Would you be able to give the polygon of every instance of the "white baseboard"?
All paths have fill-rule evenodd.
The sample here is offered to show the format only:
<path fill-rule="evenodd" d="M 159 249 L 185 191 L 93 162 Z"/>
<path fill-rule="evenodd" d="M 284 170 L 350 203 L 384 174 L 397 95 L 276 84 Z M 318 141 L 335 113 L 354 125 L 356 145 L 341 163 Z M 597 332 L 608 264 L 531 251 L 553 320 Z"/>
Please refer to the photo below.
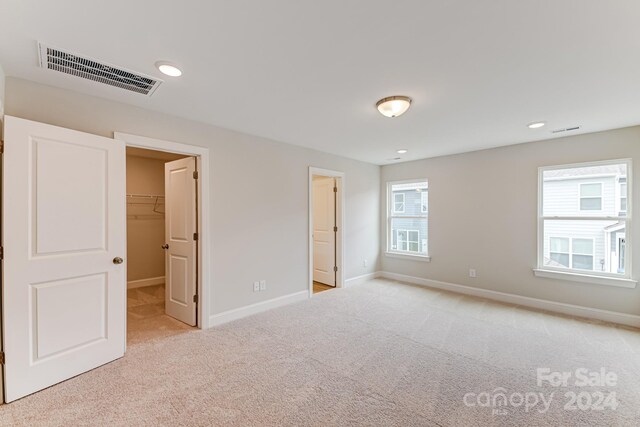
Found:
<path fill-rule="evenodd" d="M 380 277 L 433 288 L 509 303 L 539 309 L 566 314 L 574 316 L 587 318 L 610 322 L 640 328 L 640 316 L 629 314 L 557 302 L 484 289 L 449 283 L 388 272 L 381 272 Z"/>
<path fill-rule="evenodd" d="M 309 298 L 309 291 L 306 290 L 275 298 L 257 303 L 216 314 L 210 316 L 208 326 L 211 327 L 219 325 L 236 320 L 262 312 L 286 305 L 305 300 Z"/>
<path fill-rule="evenodd" d="M 347 287 L 361 284 L 378 277 L 381 277 L 382 273 L 383 272 L 377 271 L 375 272 L 366 274 L 347 279 L 345 282 L 345 287 Z"/>
<path fill-rule="evenodd" d="M 150 278 L 131 281 L 127 282 L 127 288 L 130 289 L 138 288 L 156 285 L 165 283 L 165 276 L 156 277 Z"/>

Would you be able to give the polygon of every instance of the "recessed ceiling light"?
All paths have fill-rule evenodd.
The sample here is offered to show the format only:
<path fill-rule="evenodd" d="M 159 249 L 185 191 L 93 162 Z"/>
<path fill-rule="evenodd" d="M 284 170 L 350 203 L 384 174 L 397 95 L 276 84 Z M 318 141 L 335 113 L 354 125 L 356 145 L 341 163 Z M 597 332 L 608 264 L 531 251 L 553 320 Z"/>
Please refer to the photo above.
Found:
<path fill-rule="evenodd" d="M 408 152 L 408 150 L 406 149 L 401 149 L 397 150 L 397 153 L 400 154 L 404 154 Z"/>
<path fill-rule="evenodd" d="M 175 65 L 165 61 L 159 61 L 155 64 L 159 71 L 166 75 L 173 77 L 177 77 L 182 75 L 182 71 Z"/>
<path fill-rule="evenodd" d="M 392 96 L 381 99 L 377 102 L 376 106 L 379 112 L 385 116 L 391 118 L 400 116 L 408 110 L 410 106 L 412 101 L 410 97 L 404 96 Z"/>
<path fill-rule="evenodd" d="M 529 127 L 527 128 L 534 129 L 540 128 L 544 126 L 545 126 L 546 123 L 542 121 L 538 122 L 534 122 L 527 125 Z"/>

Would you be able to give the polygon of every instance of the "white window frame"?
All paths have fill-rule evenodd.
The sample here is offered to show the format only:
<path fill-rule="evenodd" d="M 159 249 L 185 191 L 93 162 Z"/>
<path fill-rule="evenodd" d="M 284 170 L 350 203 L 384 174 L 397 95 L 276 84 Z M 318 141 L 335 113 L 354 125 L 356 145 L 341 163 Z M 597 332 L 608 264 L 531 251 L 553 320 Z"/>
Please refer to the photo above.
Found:
<path fill-rule="evenodd" d="M 578 211 L 583 212 L 601 212 L 604 208 L 604 200 L 603 196 L 604 188 L 604 182 L 599 182 L 593 181 L 595 182 L 589 182 L 579 183 L 579 190 L 578 207 Z M 588 196 L 582 196 L 582 188 L 586 185 L 599 185 L 600 189 L 600 197 Z M 600 209 L 582 209 L 582 202 L 581 204 L 582 199 L 600 199 Z"/>
<path fill-rule="evenodd" d="M 419 230 L 402 230 L 407 231 L 418 231 L 418 252 L 402 251 L 391 248 L 393 242 L 392 227 L 392 221 L 394 218 L 413 219 L 425 219 L 427 223 L 427 231 L 429 227 L 428 213 L 421 213 L 418 215 L 408 215 L 396 216 L 396 214 L 405 212 L 395 211 L 395 199 L 392 190 L 392 185 L 423 182 L 427 182 L 427 189 L 426 193 L 428 198 L 428 179 L 424 178 L 413 179 L 400 181 L 393 181 L 387 182 L 387 224 L 385 248 L 385 256 L 396 258 L 402 258 L 429 262 L 431 259 L 428 252 L 428 240 L 427 243 L 427 254 L 420 254 L 419 252 L 422 248 L 422 244 Z M 407 249 L 409 249 L 409 235 L 407 232 Z M 396 239 L 399 237 L 396 233 Z M 404 194 L 402 194 L 405 202 Z M 422 201 L 422 195 L 420 200 Z"/>
<path fill-rule="evenodd" d="M 399 194 L 394 194 L 392 195 L 393 199 L 392 203 L 393 209 L 393 213 L 404 213 L 405 211 L 406 201 L 405 194 L 401 193 L 397 193 Z M 402 205 L 402 210 L 400 210 L 396 209 L 396 205 L 398 204 L 401 203 Z M 396 196 L 402 196 L 402 200 L 401 202 L 397 202 L 396 200 Z"/>
<path fill-rule="evenodd" d="M 421 196 L 420 200 L 421 206 L 421 213 L 428 213 L 428 191 L 424 192 L 421 192 Z"/>
<path fill-rule="evenodd" d="M 633 223 L 632 222 L 632 193 L 633 173 L 631 159 L 619 159 L 613 160 L 540 167 L 538 171 L 538 237 L 537 241 L 538 251 L 537 268 L 534 268 L 534 274 L 539 277 L 567 280 L 585 283 L 607 285 L 628 288 L 636 288 L 637 281 L 633 280 L 632 267 L 632 252 L 633 246 L 631 240 Z M 544 220 L 596 220 L 619 221 L 624 223 L 626 232 L 625 245 L 625 271 L 622 275 L 608 272 L 561 268 L 544 265 Z M 552 170 L 608 165 L 613 164 L 627 164 L 627 214 L 623 216 L 611 216 L 597 215 L 598 211 L 580 211 L 580 216 L 544 216 L 543 204 L 544 196 L 544 172 Z M 597 214 L 585 215 L 584 212 L 592 212 Z"/>

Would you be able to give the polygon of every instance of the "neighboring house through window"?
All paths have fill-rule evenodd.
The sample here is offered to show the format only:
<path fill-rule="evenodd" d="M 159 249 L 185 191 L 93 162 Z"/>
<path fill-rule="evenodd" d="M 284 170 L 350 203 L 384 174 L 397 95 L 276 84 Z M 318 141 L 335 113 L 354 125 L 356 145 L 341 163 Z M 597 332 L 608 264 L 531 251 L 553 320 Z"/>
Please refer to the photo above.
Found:
<path fill-rule="evenodd" d="M 580 211 L 597 210 L 602 210 L 602 183 L 580 183 Z"/>
<path fill-rule="evenodd" d="M 622 160 L 539 168 L 540 187 L 539 226 L 538 270 L 554 270 L 594 275 L 627 278 L 631 277 L 629 260 L 625 256 L 630 247 L 630 237 L 626 231 L 631 220 L 627 207 L 631 202 L 627 179 L 631 164 L 629 160 Z"/>
<path fill-rule="evenodd" d="M 428 184 L 426 180 L 395 182 L 388 183 L 388 193 L 387 197 L 389 206 L 387 216 L 387 253 L 392 253 L 427 257 L 428 240 L 427 226 L 428 220 L 427 216 L 428 202 Z"/>
<path fill-rule="evenodd" d="M 393 212 L 396 213 L 404 213 L 405 211 L 405 194 L 401 193 L 397 193 L 393 195 L 394 199 L 393 206 Z"/>

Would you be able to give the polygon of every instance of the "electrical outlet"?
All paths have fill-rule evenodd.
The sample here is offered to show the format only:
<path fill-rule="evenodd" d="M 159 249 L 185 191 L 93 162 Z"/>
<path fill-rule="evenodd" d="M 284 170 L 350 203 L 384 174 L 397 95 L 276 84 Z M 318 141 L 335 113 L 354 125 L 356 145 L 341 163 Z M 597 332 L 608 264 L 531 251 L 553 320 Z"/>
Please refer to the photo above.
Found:
<path fill-rule="evenodd" d="M 266 280 L 261 280 L 259 283 L 259 290 L 261 291 L 265 291 L 267 289 L 267 285 Z"/>
<path fill-rule="evenodd" d="M 363 262 L 363 267 L 367 267 L 368 263 L 367 259 L 364 259 Z"/>
<path fill-rule="evenodd" d="M 256 281 L 253 284 L 253 291 L 255 292 L 259 292 L 260 290 L 260 282 Z"/>
<path fill-rule="evenodd" d="M 478 277 L 476 275 L 476 270 L 474 269 L 469 269 L 469 277 L 474 278 Z"/>

